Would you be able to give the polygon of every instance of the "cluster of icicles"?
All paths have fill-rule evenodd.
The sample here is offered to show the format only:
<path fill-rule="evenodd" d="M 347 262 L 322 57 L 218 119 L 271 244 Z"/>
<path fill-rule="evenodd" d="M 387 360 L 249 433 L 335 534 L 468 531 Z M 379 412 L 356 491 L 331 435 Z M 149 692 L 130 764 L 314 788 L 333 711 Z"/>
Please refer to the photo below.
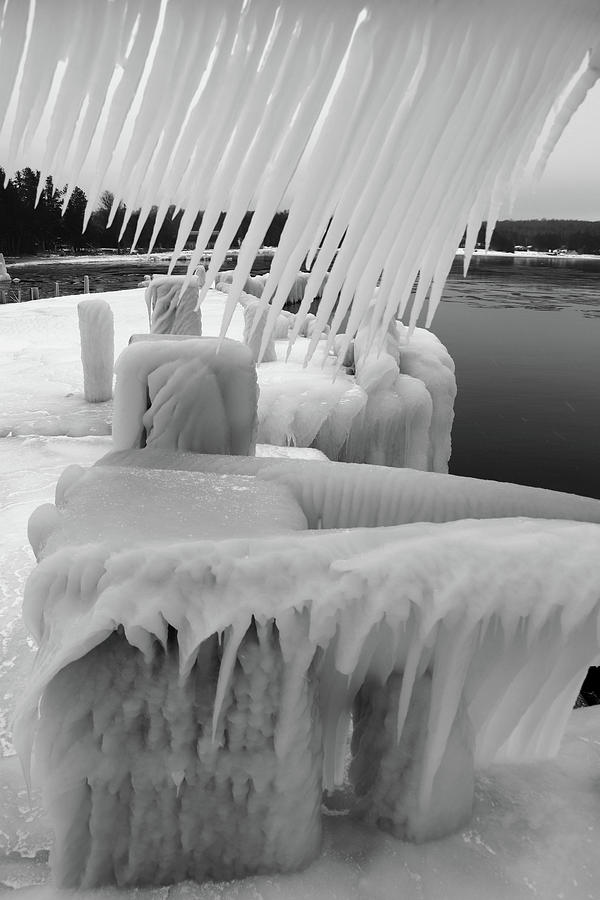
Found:
<path fill-rule="evenodd" d="M 371 331 L 405 313 L 417 275 L 419 284 L 408 322 L 414 324 L 429 294 L 428 321 L 434 313 L 459 240 L 467 225 L 467 265 L 482 218 L 492 230 L 502 201 L 514 188 L 529 161 L 543 164 L 571 115 L 599 74 L 600 8 L 594 0 L 510 0 L 501 4 L 493 0 L 341 0 L 275 4 L 261 0 L 230 0 L 218 4 L 193 0 L 68 0 L 53 4 L 8 0 L 0 20 L 0 149 L 2 165 L 9 174 L 21 165 L 36 166 L 58 184 L 80 185 L 89 196 L 88 214 L 105 188 L 132 211 L 141 208 L 136 240 L 153 204 L 159 206 L 152 242 L 171 204 L 184 209 L 174 257 L 182 250 L 199 210 L 204 213 L 189 271 L 194 270 L 222 211 L 227 212 L 212 258 L 202 297 L 216 274 L 246 210 L 255 211 L 240 254 L 222 333 L 276 209 L 291 211 L 262 301 L 272 301 L 271 327 L 304 259 L 314 265 L 301 312 L 307 311 L 333 261 L 318 317 L 323 325 L 333 313 L 332 341 L 349 308 L 348 341 L 380 284 Z"/>

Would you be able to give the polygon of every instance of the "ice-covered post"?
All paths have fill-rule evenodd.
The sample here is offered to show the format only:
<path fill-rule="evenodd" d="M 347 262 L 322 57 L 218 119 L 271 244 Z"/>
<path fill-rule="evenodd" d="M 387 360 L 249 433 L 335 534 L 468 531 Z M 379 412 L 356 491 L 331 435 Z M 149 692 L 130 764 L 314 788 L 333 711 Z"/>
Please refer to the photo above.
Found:
<path fill-rule="evenodd" d="M 254 455 L 256 446 L 258 393 L 256 370 L 250 349 L 230 339 L 176 337 L 167 338 L 147 336 L 147 340 L 133 343 L 124 350 L 117 361 L 112 430 L 114 448 L 120 450 L 143 447 L 211 454 Z"/>
<path fill-rule="evenodd" d="M 99 299 L 91 299 L 78 302 L 78 312 L 81 346 L 81 355 L 84 378 L 84 394 L 87 401 L 93 403 L 106 401 L 112 398 L 112 390 L 114 359 L 114 323 L 112 309 L 106 301 Z"/>
<path fill-rule="evenodd" d="M 202 334 L 201 314 L 197 306 L 200 288 L 204 282 L 205 274 L 203 270 L 188 278 L 184 276 L 155 276 L 149 282 L 146 289 L 145 298 L 149 313 L 151 334 L 177 334 L 198 336 Z"/>

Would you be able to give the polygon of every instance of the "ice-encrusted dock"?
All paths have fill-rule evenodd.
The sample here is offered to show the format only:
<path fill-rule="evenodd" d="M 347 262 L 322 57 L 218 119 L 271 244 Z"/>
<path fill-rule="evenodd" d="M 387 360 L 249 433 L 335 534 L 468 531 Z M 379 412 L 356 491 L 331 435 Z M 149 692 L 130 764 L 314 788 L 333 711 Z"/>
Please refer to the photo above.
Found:
<path fill-rule="evenodd" d="M 597 655 L 600 602 L 599 527 L 600 503 L 583 498 L 435 474 L 343 464 L 181 454 L 148 450 L 112 454 L 90 469 L 68 468 L 57 485 L 57 506 L 41 507 L 31 520 L 30 536 L 40 562 L 26 589 L 25 615 L 40 647 L 33 678 L 20 707 L 18 749 L 27 761 L 33 739 L 55 832 L 54 867 L 59 883 L 70 885 L 169 883 L 186 878 L 224 878 L 299 868 L 319 852 L 321 791 L 344 784 L 350 716 L 354 709 L 353 761 L 348 772 L 357 812 L 397 836 L 418 841 L 443 835 L 469 822 L 476 764 L 546 758 L 556 752 L 585 670 Z"/>

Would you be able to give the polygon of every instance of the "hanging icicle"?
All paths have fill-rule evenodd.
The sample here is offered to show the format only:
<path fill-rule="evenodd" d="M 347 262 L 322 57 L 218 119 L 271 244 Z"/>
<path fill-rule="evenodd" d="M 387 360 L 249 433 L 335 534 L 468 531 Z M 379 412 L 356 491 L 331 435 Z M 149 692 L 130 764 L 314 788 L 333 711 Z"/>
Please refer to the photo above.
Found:
<path fill-rule="evenodd" d="M 80 185 L 89 197 L 88 215 L 103 190 L 109 190 L 131 210 L 141 209 L 134 244 L 153 205 L 159 207 L 152 242 L 170 205 L 184 209 L 173 260 L 182 252 L 200 211 L 204 214 L 189 272 L 194 271 L 222 212 L 226 213 L 201 299 L 211 283 L 247 210 L 254 212 L 240 255 L 223 322 L 223 334 L 273 215 L 282 208 L 290 211 L 262 301 L 269 305 L 264 347 L 304 259 L 314 266 L 292 341 L 329 271 L 317 325 L 332 319 L 330 342 L 343 330 L 348 342 L 360 326 L 380 284 L 368 333 L 374 343 L 395 316 L 404 314 L 413 329 L 427 303 L 430 323 L 462 233 L 468 225 L 466 265 L 482 218 L 487 218 L 490 234 L 503 202 L 512 195 L 531 157 L 542 168 L 563 129 L 599 75 L 600 7 L 591 0 L 508 0 L 501 5 L 493 0 L 342 0 L 274 4 L 264 0 L 229 0 L 217 5 L 195 0 L 67 0 L 51 9 L 53 41 L 48 41 L 48 4 L 6 0 L 0 23 L 0 163 L 9 174 L 28 164 L 59 184 Z"/>

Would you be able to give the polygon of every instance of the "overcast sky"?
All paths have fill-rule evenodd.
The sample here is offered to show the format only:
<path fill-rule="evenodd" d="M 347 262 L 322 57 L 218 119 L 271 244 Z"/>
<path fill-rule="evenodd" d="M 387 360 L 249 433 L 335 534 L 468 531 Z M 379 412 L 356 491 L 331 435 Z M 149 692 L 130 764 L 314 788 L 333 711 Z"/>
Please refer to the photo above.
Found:
<path fill-rule="evenodd" d="M 600 220 L 600 81 L 589 93 L 586 99 L 569 124 L 549 161 L 545 172 L 536 190 L 525 187 L 517 199 L 509 217 L 517 219 L 534 218 L 562 218 L 592 220 Z"/>

